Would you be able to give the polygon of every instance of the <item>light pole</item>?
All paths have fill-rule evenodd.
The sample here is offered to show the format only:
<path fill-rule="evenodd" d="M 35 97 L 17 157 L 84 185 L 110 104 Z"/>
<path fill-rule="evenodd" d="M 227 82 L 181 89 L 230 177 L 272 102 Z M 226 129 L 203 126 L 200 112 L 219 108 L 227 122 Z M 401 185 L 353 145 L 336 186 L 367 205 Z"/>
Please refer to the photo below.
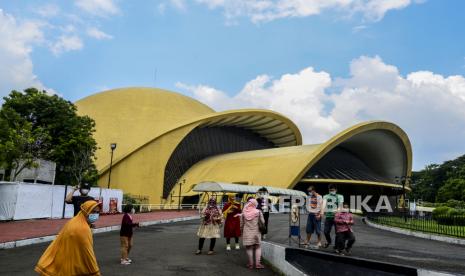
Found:
<path fill-rule="evenodd" d="M 180 182 L 179 183 L 179 188 L 178 203 L 178 211 L 182 210 L 181 209 L 181 192 L 182 184 L 186 183 L 185 182 L 185 179 L 184 179 Z"/>
<path fill-rule="evenodd" d="M 107 187 L 109 190 L 110 186 L 111 175 L 112 167 L 113 153 L 116 148 L 117 144 L 116 143 L 112 143 L 110 144 L 111 152 L 111 157 L 109 171 L 108 179 L 108 183 Z"/>
<path fill-rule="evenodd" d="M 395 179 L 396 182 L 399 183 L 399 180 L 402 185 L 403 199 L 402 208 L 404 215 L 404 222 L 407 222 L 406 212 L 406 208 L 405 204 L 406 200 L 406 194 L 405 187 L 406 183 L 410 181 L 411 177 L 409 176 L 396 176 Z"/>

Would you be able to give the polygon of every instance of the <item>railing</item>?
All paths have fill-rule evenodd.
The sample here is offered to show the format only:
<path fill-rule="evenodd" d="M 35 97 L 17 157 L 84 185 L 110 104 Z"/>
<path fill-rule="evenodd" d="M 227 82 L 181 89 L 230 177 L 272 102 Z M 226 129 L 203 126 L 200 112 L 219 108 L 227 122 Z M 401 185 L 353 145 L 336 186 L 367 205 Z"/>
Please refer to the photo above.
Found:
<path fill-rule="evenodd" d="M 196 210 L 200 209 L 204 207 L 203 205 L 199 206 L 198 204 L 181 204 L 180 206 L 177 204 L 132 204 L 134 207 L 137 213 L 142 213 L 155 211 L 162 210 L 177 210 L 181 209 L 182 210 Z M 125 204 L 123 204 L 124 208 Z"/>
<path fill-rule="evenodd" d="M 368 213 L 367 216 L 368 220 L 379 224 L 402 228 L 408 229 L 416 231 L 437 234 L 463 238 L 465 238 L 465 215 L 446 215 L 434 216 L 430 213 L 424 215 L 405 213 Z"/>

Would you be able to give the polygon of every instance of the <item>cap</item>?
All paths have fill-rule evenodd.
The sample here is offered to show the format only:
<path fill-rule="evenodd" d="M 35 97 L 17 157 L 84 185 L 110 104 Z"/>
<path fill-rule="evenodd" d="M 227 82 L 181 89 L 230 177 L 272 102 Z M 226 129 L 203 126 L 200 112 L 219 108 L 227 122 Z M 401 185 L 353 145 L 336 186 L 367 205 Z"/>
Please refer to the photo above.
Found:
<path fill-rule="evenodd" d="M 89 183 L 83 183 L 80 185 L 80 189 L 91 189 L 91 187 Z"/>

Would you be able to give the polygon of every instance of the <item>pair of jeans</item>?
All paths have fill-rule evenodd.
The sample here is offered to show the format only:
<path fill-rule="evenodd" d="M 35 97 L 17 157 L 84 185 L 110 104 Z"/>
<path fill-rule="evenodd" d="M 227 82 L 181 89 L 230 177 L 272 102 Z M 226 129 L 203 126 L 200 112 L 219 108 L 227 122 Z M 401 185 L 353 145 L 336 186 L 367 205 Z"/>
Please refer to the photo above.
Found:
<path fill-rule="evenodd" d="M 215 248 L 216 238 L 211 238 L 210 241 L 210 246 L 209 250 L 213 252 L 214 246 Z M 198 250 L 202 250 L 205 240 L 205 238 L 199 238 L 199 243 Z"/>
<path fill-rule="evenodd" d="M 353 233 L 350 231 L 343 231 L 345 232 L 340 232 L 336 233 L 336 248 L 337 250 L 341 250 L 345 249 L 350 250 L 355 241 L 355 237 Z M 346 243 L 347 241 L 347 245 Z"/>
<path fill-rule="evenodd" d="M 324 227 L 324 233 L 327 243 L 330 244 L 332 243 L 331 236 L 330 232 L 333 227 L 335 228 L 335 226 L 334 217 L 330 217 L 329 219 L 328 216 L 325 220 Z"/>

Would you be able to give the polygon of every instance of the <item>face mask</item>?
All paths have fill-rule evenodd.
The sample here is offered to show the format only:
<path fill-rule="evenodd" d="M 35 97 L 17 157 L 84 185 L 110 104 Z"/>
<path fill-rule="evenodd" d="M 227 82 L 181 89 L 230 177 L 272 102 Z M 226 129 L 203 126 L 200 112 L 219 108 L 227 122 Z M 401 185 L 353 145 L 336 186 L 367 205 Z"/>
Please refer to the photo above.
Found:
<path fill-rule="evenodd" d="M 89 193 L 89 189 L 81 189 L 81 191 L 80 191 L 82 195 L 87 195 Z"/>
<path fill-rule="evenodd" d="M 135 209 L 133 207 L 131 210 L 131 214 L 135 214 Z"/>
<path fill-rule="evenodd" d="M 335 191 L 331 191 L 330 194 L 332 195 L 336 195 L 336 192 Z"/>
<path fill-rule="evenodd" d="M 92 213 L 90 214 L 89 215 L 87 220 L 89 223 L 93 223 L 97 221 L 99 217 L 99 214 L 97 213 Z"/>

